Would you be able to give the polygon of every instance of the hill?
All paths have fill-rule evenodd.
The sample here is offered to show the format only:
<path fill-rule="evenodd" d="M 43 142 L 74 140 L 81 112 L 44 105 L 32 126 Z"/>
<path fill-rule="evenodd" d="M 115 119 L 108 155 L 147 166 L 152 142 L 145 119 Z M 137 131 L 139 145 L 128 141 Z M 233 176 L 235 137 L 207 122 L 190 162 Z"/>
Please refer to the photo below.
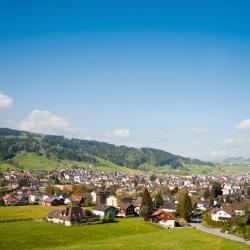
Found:
<path fill-rule="evenodd" d="M 37 156 L 46 164 L 54 164 L 54 162 L 67 161 L 86 162 L 92 164 L 97 164 L 104 161 L 107 163 L 111 163 L 120 166 L 125 166 L 134 169 L 138 169 L 145 164 L 154 167 L 169 165 L 174 169 L 182 167 L 183 164 L 190 164 L 207 165 L 212 166 L 212 163 L 175 155 L 162 150 L 151 148 L 138 148 L 123 146 L 118 146 L 104 142 L 100 142 L 92 140 L 69 139 L 62 136 L 46 135 L 22 131 L 14 130 L 6 128 L 0 128 L 0 160 L 16 160 L 21 154 L 30 153 Z"/>

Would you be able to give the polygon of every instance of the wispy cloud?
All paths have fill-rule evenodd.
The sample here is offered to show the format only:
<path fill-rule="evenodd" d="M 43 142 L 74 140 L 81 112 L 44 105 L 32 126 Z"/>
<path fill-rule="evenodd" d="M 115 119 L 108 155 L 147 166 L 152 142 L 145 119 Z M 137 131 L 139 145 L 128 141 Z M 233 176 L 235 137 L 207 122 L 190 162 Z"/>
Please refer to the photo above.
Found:
<path fill-rule="evenodd" d="M 242 121 L 234 127 L 237 129 L 242 130 L 250 130 L 250 119 L 246 119 Z"/>
<path fill-rule="evenodd" d="M 6 109 L 11 107 L 13 103 L 13 99 L 7 95 L 1 92 L 0 93 L 0 108 L 2 109 Z"/>

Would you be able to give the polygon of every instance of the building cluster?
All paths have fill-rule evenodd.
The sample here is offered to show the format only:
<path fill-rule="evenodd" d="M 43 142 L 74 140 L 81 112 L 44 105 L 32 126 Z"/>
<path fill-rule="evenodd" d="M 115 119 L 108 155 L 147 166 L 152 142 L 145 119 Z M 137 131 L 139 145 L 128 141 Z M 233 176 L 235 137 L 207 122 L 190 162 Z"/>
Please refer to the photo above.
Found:
<path fill-rule="evenodd" d="M 108 214 L 112 217 L 129 217 L 138 215 L 141 208 L 141 196 L 143 188 L 147 188 L 154 198 L 154 194 L 161 192 L 164 202 L 160 208 L 153 213 L 153 220 L 171 227 L 175 225 L 175 221 L 176 207 L 178 203 L 177 194 L 180 189 L 186 189 L 192 200 L 193 211 L 198 211 L 202 213 L 209 211 L 212 221 L 224 221 L 231 218 L 236 215 L 244 215 L 245 211 L 250 208 L 250 195 L 248 185 L 250 182 L 250 175 L 246 174 L 242 174 L 233 176 L 213 175 L 204 175 L 206 174 L 183 176 L 172 174 L 167 175 L 158 173 L 148 172 L 124 173 L 113 172 L 109 173 L 103 172 L 98 172 L 76 168 L 65 168 L 48 173 L 45 171 L 35 171 L 31 173 L 23 173 L 12 171 L 3 175 L 3 180 L 4 186 L 9 187 L 0 193 L 0 205 L 5 206 L 13 206 L 37 204 L 48 206 L 71 205 L 65 210 L 56 210 L 48 216 L 48 220 L 58 223 L 62 223 L 66 225 L 70 225 L 74 222 L 78 222 L 86 219 L 98 217 L 103 218 Z M 92 187 L 92 192 L 76 194 L 65 193 L 66 187 L 70 187 L 82 184 Z M 205 192 L 210 192 L 214 182 L 220 183 L 221 189 L 221 193 L 215 197 L 208 196 Z M 52 195 L 43 191 L 49 184 L 57 188 L 58 192 Z M 87 204 L 93 205 L 93 212 L 77 209 Z M 190 219 L 198 221 L 202 218 L 196 217 Z"/>

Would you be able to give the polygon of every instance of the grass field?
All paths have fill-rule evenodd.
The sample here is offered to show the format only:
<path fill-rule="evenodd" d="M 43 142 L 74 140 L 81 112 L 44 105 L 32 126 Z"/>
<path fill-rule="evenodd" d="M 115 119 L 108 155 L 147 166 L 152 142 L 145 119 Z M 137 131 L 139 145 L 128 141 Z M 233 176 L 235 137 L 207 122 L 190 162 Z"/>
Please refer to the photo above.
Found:
<path fill-rule="evenodd" d="M 51 207 L 39 206 L 11 206 L 7 207 L 0 207 L 0 222 L 7 221 L 17 220 L 26 219 L 41 218 L 45 218 L 49 212 L 50 211 L 55 209 L 55 207 Z M 57 208 L 63 208 L 66 206 L 59 206 L 61 207 L 56 207 Z"/>
<path fill-rule="evenodd" d="M 131 218 L 127 219 L 121 219 L 116 223 L 71 227 L 45 222 L 28 221 L 20 222 L 0 223 L 0 249 L 92 249 L 152 249 L 156 250 L 161 249 L 169 249 L 180 250 L 184 249 L 217 250 L 223 249 L 237 250 L 250 249 L 247 245 L 231 241 L 217 237 L 192 229 L 173 229 L 167 230 L 151 224 L 147 224 L 140 218 Z"/>

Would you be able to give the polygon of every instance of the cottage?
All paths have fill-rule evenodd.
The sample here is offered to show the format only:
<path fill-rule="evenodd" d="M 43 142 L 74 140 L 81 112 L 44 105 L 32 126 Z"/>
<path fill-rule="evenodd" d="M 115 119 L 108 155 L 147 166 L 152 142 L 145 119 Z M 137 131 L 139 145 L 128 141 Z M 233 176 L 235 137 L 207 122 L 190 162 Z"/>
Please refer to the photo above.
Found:
<path fill-rule="evenodd" d="M 120 217 L 131 217 L 136 215 L 134 214 L 136 214 L 134 205 L 130 203 L 121 203 L 118 208 L 118 212 L 117 216 Z"/>
<path fill-rule="evenodd" d="M 159 209 L 152 214 L 152 218 L 153 222 L 156 222 L 162 225 L 169 227 L 175 227 L 176 223 L 176 218 L 172 214 L 167 212 L 162 209 Z"/>
<path fill-rule="evenodd" d="M 109 211 L 110 213 L 112 218 L 115 218 L 117 213 L 117 209 L 115 207 L 102 204 L 101 204 L 94 207 L 93 212 L 96 215 L 100 216 L 102 218 L 106 216 Z"/>

